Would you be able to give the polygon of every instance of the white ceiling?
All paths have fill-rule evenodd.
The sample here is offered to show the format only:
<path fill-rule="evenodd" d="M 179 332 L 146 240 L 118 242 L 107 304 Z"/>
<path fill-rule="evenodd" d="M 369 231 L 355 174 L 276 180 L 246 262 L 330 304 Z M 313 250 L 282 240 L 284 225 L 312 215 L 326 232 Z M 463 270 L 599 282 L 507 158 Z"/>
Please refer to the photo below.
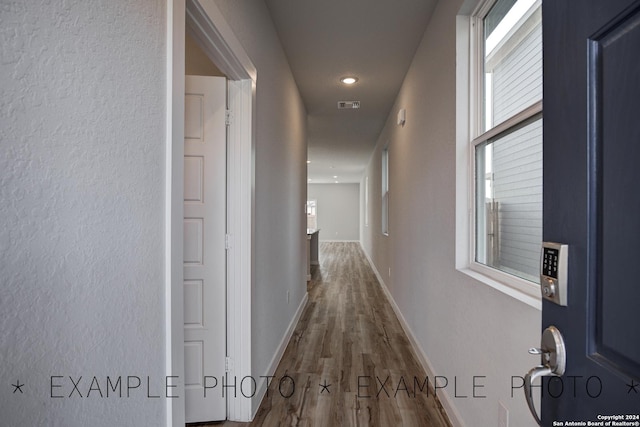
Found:
<path fill-rule="evenodd" d="M 335 182 L 334 175 L 340 183 L 359 182 L 409 66 L 424 32 L 437 0 L 265 0 L 271 14 L 308 113 L 308 177 L 312 183 Z M 337 110 L 337 102 L 359 100 L 362 108 L 356 110 Z M 343 85 L 339 78 L 352 74 L 360 80 L 352 86 Z"/>

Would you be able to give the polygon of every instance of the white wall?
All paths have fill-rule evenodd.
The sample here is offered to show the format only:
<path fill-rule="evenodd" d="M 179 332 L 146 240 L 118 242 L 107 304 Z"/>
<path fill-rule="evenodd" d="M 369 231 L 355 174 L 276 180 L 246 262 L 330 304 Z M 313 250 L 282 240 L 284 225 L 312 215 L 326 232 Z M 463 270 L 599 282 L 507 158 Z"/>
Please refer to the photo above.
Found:
<path fill-rule="evenodd" d="M 165 398 L 147 398 L 146 377 L 150 377 L 151 394 L 162 394 L 165 379 L 164 224 L 165 170 L 165 1 L 96 0 L 91 2 L 71 0 L 63 2 L 5 2 L 0 10 L 2 48 L 0 70 L 0 329 L 2 333 L 0 348 L 0 411 L 3 425 L 58 425 L 63 426 L 164 425 Z M 51 398 L 50 376 L 63 375 L 52 394 L 68 396 L 72 390 L 71 375 L 85 397 L 95 375 L 104 394 L 106 377 L 139 376 L 143 384 L 127 398 L 101 398 L 96 390 L 88 397 Z M 23 382 L 22 394 L 8 383 Z"/>
<path fill-rule="evenodd" d="M 306 112 L 267 8 L 262 1 L 248 0 L 215 0 L 217 5 L 257 69 L 256 111 L 255 196 L 255 267 L 252 300 L 252 370 L 255 378 L 268 374 L 277 350 L 295 314 L 296 310 L 306 294 L 306 217 L 305 213 L 306 195 Z M 287 304 L 287 292 L 291 293 Z"/>
<path fill-rule="evenodd" d="M 384 128 L 365 174 L 369 179 L 369 227 L 362 226 L 363 246 L 371 257 L 436 375 L 448 377 L 449 383 L 445 396 L 467 426 L 498 426 L 499 401 L 509 410 L 509 427 L 535 425 L 526 405 L 521 388 L 511 391 L 511 377 L 524 375 L 538 360 L 527 354 L 527 349 L 539 343 L 541 318 L 539 311 L 471 278 L 455 269 L 456 179 L 456 45 L 455 40 L 456 16 L 462 1 L 439 2 Z M 380 179 L 381 149 L 388 141 L 390 145 L 390 236 L 383 236 L 380 230 L 381 212 Z M 485 376 L 479 381 L 485 386 L 478 392 L 486 398 L 474 398 L 471 386 L 474 376 Z M 406 125 L 402 128 L 395 124 L 398 108 L 406 108 Z M 466 397 L 457 397 L 452 386 L 457 378 L 457 395 Z"/>
<path fill-rule="evenodd" d="M 206 55 L 202 49 L 191 35 L 187 32 L 185 38 L 185 74 L 188 75 L 211 76 L 226 76 L 217 67 Z"/>
<path fill-rule="evenodd" d="M 360 232 L 359 228 L 360 216 L 359 184 L 348 183 L 340 184 L 308 184 L 308 200 L 317 200 L 318 228 L 321 230 L 319 235 L 320 241 L 359 241 Z"/>
<path fill-rule="evenodd" d="M 22 382 L 24 394 L 13 394 L 13 387 L 0 387 L 0 412 L 6 425 L 164 425 L 166 399 L 147 396 L 163 395 L 165 378 L 164 211 L 165 184 L 166 2 L 157 0 L 70 2 L 13 2 L 0 10 L 2 25 L 2 60 L 0 64 L 0 219 L 1 350 L 0 377 L 4 382 Z M 268 12 L 262 1 L 218 1 L 219 6 L 257 68 L 255 268 L 253 294 L 253 368 L 257 376 L 266 372 L 305 292 L 306 114 Z M 95 389 L 86 399 L 94 375 L 104 395 L 107 378 L 138 376 L 143 384 L 127 398 L 101 398 Z M 51 398 L 51 376 L 57 376 L 53 395 L 69 396 L 76 381 L 83 396 Z"/>

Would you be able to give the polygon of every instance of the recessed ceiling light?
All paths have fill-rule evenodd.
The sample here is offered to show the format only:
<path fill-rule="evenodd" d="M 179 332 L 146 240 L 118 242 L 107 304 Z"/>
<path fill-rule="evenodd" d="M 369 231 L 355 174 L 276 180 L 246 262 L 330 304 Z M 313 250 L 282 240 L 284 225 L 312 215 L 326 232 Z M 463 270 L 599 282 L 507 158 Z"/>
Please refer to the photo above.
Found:
<path fill-rule="evenodd" d="M 312 162 L 309 160 L 307 160 L 306 163 L 309 164 Z"/>
<path fill-rule="evenodd" d="M 335 181 L 336 184 L 340 182 L 339 181 Z"/>
<path fill-rule="evenodd" d="M 334 179 L 337 179 L 339 177 L 337 176 L 333 176 Z"/>
<path fill-rule="evenodd" d="M 341 82 L 347 85 L 351 85 L 357 82 L 358 80 L 358 78 L 356 77 L 348 76 L 340 79 Z"/>

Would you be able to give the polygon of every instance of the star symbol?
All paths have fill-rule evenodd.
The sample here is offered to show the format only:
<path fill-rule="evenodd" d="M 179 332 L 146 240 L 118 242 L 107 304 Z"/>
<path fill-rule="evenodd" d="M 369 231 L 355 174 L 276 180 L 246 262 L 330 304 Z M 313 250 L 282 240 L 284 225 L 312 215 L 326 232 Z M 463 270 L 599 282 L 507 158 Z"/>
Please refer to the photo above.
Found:
<path fill-rule="evenodd" d="M 327 384 L 326 378 L 323 383 L 324 384 L 319 384 L 320 387 L 322 387 L 320 394 L 321 394 L 326 390 L 329 395 L 330 393 L 329 387 L 331 386 L 331 384 Z"/>
<path fill-rule="evenodd" d="M 15 382 L 17 383 L 15 384 L 11 384 L 14 388 L 13 394 L 14 392 L 14 394 L 18 391 L 20 391 L 21 394 L 23 394 L 22 387 L 26 384 L 20 384 L 19 380 Z"/>
<path fill-rule="evenodd" d="M 626 384 L 629 389 L 627 393 L 629 394 L 632 390 L 635 394 L 638 394 L 638 390 L 636 389 L 640 384 L 640 383 L 636 383 L 632 378 L 631 383 L 632 384 Z"/>

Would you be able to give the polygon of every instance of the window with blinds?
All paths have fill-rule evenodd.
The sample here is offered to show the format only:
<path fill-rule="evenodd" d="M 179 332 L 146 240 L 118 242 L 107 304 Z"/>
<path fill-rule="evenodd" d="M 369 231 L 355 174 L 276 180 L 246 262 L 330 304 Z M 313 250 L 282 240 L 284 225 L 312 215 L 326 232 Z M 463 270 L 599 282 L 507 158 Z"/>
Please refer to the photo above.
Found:
<path fill-rule="evenodd" d="M 483 48 L 479 63 L 481 79 L 482 102 L 479 108 L 479 135 L 473 141 L 475 161 L 475 261 L 531 281 L 538 281 L 540 244 L 542 239 L 542 47 L 541 0 L 497 0 L 481 20 Z"/>

